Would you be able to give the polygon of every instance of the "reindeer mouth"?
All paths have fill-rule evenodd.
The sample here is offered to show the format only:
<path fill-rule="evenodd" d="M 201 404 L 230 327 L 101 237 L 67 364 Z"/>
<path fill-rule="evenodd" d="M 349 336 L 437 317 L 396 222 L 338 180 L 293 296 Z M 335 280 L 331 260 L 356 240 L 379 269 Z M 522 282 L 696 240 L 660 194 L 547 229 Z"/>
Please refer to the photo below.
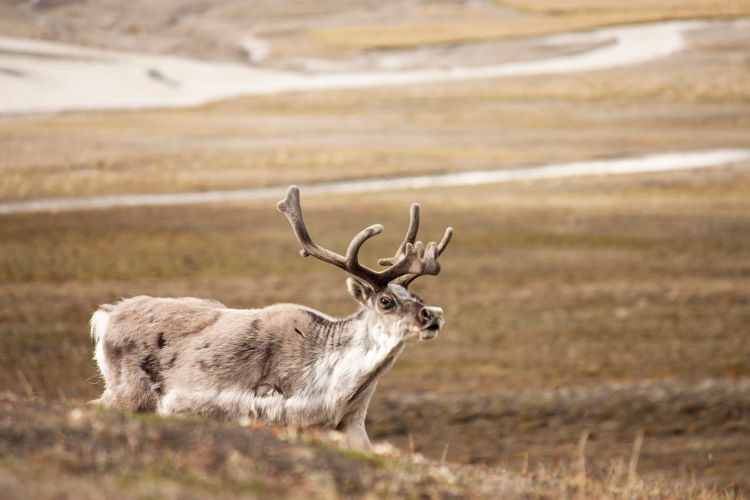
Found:
<path fill-rule="evenodd" d="M 424 328 L 420 330 L 419 336 L 419 340 L 430 340 L 434 338 L 438 333 L 441 328 L 442 324 L 442 320 L 438 320 L 432 322 Z"/>

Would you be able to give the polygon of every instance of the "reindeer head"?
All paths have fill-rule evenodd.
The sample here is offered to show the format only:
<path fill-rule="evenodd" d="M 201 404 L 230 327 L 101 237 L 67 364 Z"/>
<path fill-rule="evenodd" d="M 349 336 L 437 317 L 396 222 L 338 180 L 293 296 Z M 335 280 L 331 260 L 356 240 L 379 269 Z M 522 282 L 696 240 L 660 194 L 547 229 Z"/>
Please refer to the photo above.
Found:
<path fill-rule="evenodd" d="M 358 258 L 359 249 L 367 239 L 382 232 L 384 228 L 379 224 L 368 227 L 355 236 L 349 245 L 345 257 L 315 244 L 306 229 L 299 200 L 299 189 L 295 186 L 290 186 L 284 199 L 277 204 L 278 209 L 286 215 L 302 247 L 301 256 L 312 256 L 341 268 L 356 277 L 346 280 L 351 295 L 366 309 L 368 315 L 378 328 L 382 329 L 389 335 L 401 340 L 430 339 L 435 337 L 444 323 L 441 308 L 425 306 L 420 297 L 408 291 L 408 284 L 421 275 L 437 275 L 440 271 L 440 265 L 437 260 L 448 244 L 454 231 L 449 227 L 440 243 L 431 242 L 426 245 L 419 241 L 415 241 L 419 226 L 419 204 L 413 203 L 410 213 L 410 224 L 405 238 L 393 257 L 378 260 L 378 264 L 389 267 L 382 271 L 375 271 L 359 263 Z"/>

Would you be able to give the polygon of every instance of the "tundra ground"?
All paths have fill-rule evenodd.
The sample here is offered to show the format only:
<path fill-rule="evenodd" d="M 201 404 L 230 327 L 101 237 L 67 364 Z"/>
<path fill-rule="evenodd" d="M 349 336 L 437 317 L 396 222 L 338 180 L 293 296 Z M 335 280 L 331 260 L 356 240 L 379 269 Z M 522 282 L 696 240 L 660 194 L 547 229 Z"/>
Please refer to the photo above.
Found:
<path fill-rule="evenodd" d="M 446 446 L 450 461 L 501 465 L 512 471 L 574 462 L 578 440 L 586 431 L 590 474 L 605 474 L 613 460 L 628 458 L 635 436 L 644 431 L 639 471 L 682 481 L 694 477 L 708 484 L 746 486 L 750 359 L 746 339 L 750 290 L 745 279 L 750 241 L 750 169 L 742 165 L 719 170 L 561 181 L 418 193 L 424 216 L 422 234 L 426 239 L 450 223 L 456 228 L 457 244 L 445 255 L 442 275 L 420 279 L 413 287 L 429 302 L 446 308 L 447 328 L 434 342 L 412 345 L 381 383 L 367 418 L 371 436 L 408 449 L 410 439 L 416 450 L 438 460 Z M 97 304 L 133 294 L 210 296 L 234 307 L 251 307 L 292 300 L 343 316 L 356 308 L 343 287 L 343 274 L 327 265 L 298 257 L 295 239 L 270 203 L 7 216 L 3 224 L 0 296 L 3 326 L 2 386 L 21 394 L 35 393 L 47 400 L 86 401 L 102 390 L 92 360 L 86 322 Z M 387 234 L 370 241 L 362 256 L 369 261 L 397 246 L 414 192 L 394 194 L 305 200 L 309 228 L 329 247 L 343 247 L 359 228 L 377 222 L 385 223 Z"/>

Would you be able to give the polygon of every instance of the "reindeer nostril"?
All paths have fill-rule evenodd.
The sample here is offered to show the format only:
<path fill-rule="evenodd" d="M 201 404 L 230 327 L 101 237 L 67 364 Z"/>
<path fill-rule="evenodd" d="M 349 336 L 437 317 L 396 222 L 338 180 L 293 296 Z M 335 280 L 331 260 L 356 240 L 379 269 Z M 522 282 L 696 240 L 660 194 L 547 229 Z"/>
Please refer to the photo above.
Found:
<path fill-rule="evenodd" d="M 432 319 L 432 314 L 427 308 L 423 308 L 420 313 L 423 320 L 427 321 Z"/>

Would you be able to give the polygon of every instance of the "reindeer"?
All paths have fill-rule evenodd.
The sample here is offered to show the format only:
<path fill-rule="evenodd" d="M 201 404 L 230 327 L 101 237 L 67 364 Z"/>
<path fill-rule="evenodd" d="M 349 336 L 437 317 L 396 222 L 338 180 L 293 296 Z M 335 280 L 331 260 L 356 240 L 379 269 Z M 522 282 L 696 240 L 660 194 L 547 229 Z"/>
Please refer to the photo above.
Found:
<path fill-rule="evenodd" d="M 303 219 L 297 186 L 290 186 L 284 199 L 276 207 L 286 215 L 302 247 L 301 256 L 311 256 L 341 268 L 354 276 L 347 279 L 348 292 L 362 305 L 355 314 L 338 320 L 306 306 L 279 303 L 260 309 L 231 309 L 216 301 L 194 298 L 157 298 L 139 296 L 100 306 L 91 319 L 91 335 L 95 342 L 94 356 L 105 382 L 105 391 L 94 403 L 139 412 L 156 412 L 161 415 L 196 414 L 227 420 L 249 417 L 268 424 L 335 429 L 344 433 L 350 448 L 373 450 L 365 429 L 365 416 L 378 380 L 393 364 L 408 342 L 435 338 L 444 323 L 442 308 L 424 305 L 420 298 L 406 289 L 418 276 L 439 274 L 438 258 L 448 244 L 454 231 L 449 226 L 440 244 L 415 241 L 419 225 L 419 205 L 411 205 L 409 231 L 394 256 L 377 261 L 388 268 L 377 272 L 358 262 L 358 252 L 365 241 L 384 230 L 380 224 L 366 228 L 353 238 L 344 256 L 314 244 Z"/>

